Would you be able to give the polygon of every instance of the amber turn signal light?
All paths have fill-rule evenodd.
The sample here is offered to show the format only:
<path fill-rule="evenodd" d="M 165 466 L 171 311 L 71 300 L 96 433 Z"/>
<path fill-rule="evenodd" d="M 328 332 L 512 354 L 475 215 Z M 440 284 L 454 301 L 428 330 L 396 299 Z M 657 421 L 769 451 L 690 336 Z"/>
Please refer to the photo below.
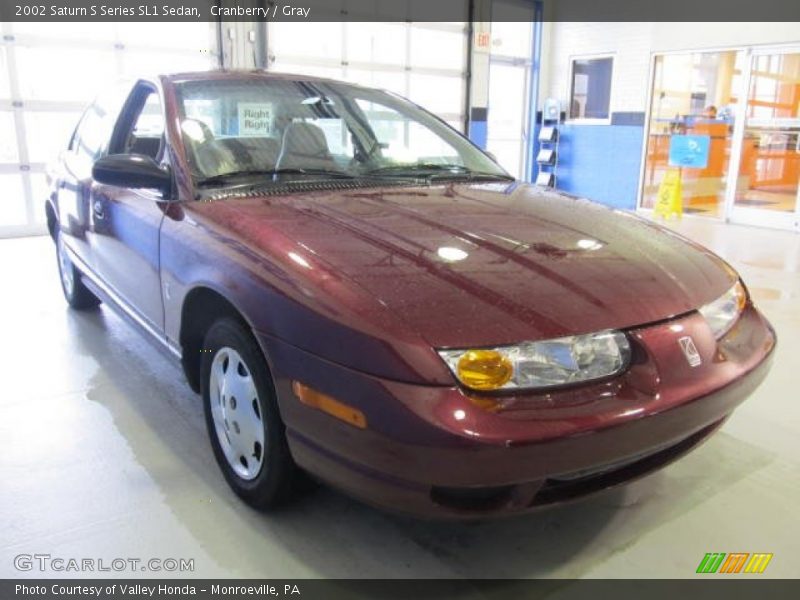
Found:
<path fill-rule="evenodd" d="M 319 410 L 328 414 L 338 419 L 361 429 L 365 429 L 367 426 L 366 418 L 362 412 L 312 388 L 297 381 L 292 381 L 292 389 L 296 397 L 305 405 Z"/>
<path fill-rule="evenodd" d="M 457 377 L 467 386 L 477 390 L 492 390 L 499 389 L 510 380 L 513 374 L 513 366 L 509 359 L 499 352 L 494 350 L 469 350 L 462 355 L 457 364 Z"/>

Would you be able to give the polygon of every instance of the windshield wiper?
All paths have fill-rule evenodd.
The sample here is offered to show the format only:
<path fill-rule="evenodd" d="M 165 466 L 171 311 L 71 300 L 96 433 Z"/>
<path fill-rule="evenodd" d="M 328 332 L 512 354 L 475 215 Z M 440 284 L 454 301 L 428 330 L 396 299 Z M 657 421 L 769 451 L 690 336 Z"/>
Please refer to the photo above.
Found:
<path fill-rule="evenodd" d="M 267 177 L 274 178 L 280 175 L 303 175 L 320 176 L 349 179 L 353 179 L 357 176 L 340 171 L 329 169 L 283 168 L 277 169 L 248 169 L 228 172 L 200 179 L 197 183 L 202 186 L 222 184 L 234 179 L 242 177 Z"/>
<path fill-rule="evenodd" d="M 464 177 L 470 180 L 479 179 L 487 179 L 507 181 L 512 182 L 516 181 L 516 178 L 510 175 L 498 173 L 470 170 L 468 169 L 462 172 L 440 173 L 434 173 L 428 176 L 429 180 L 451 177 L 455 177 L 460 178 Z"/>
<path fill-rule="evenodd" d="M 407 165 L 392 165 L 378 168 L 367 171 L 366 175 L 412 176 L 431 180 L 446 177 L 469 178 L 467 179 L 488 178 L 507 181 L 513 181 L 517 179 L 507 174 L 478 171 L 473 170 L 458 164 L 426 163 L 418 163 Z"/>
<path fill-rule="evenodd" d="M 357 177 L 356 175 L 332 169 L 304 168 L 281 168 L 270 171 L 269 174 L 274 176 L 286 174 L 317 175 L 349 179 L 353 179 Z"/>
<path fill-rule="evenodd" d="M 412 163 L 408 164 L 397 164 L 380 167 L 367 171 L 368 174 L 373 174 L 395 172 L 438 171 L 455 171 L 466 172 L 470 170 L 466 167 L 459 164 L 431 163 Z"/>

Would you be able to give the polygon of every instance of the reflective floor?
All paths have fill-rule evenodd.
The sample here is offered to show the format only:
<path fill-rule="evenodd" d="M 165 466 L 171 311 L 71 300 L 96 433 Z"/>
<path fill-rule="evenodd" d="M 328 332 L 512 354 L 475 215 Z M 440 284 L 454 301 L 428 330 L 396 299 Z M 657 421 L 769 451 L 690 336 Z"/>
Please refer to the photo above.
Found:
<path fill-rule="evenodd" d="M 676 228 L 725 256 L 743 274 L 756 300 L 778 330 L 780 340 L 775 366 L 767 381 L 707 444 L 666 470 L 627 487 L 603 493 L 585 501 L 521 518 L 472 524 L 420 522 L 379 512 L 324 487 L 315 488 L 292 507 L 265 516 L 247 508 L 229 491 L 215 463 L 206 436 L 199 399 L 184 383 L 179 369 L 134 330 L 106 309 L 82 314 L 68 310 L 59 290 L 53 247 L 47 238 L 0 240 L 0 267 L 4 290 L 0 298 L 1 366 L 0 432 L 0 577 L 80 575 L 74 572 L 18 572 L 13 565 L 16 555 L 46 553 L 54 557 L 103 560 L 108 566 L 114 558 L 194 559 L 194 571 L 169 575 L 223 577 L 691 577 L 705 552 L 770 552 L 775 554 L 763 577 L 800 577 L 800 398 L 797 375 L 800 352 L 800 235 L 725 225 L 687 217 Z M 125 576 L 159 576 L 155 573 L 124 571 Z"/>

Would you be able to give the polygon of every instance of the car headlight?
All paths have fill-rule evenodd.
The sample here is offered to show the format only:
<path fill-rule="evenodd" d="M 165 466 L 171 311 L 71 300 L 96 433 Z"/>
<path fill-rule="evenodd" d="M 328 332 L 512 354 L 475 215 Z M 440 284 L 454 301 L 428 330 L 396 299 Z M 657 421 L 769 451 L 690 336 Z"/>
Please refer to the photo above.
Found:
<path fill-rule="evenodd" d="M 440 355 L 460 382 L 467 387 L 482 391 L 545 388 L 583 382 L 603 378 L 619 373 L 627 367 L 630 357 L 630 347 L 627 337 L 620 331 L 604 331 L 592 334 L 572 336 L 537 342 L 528 342 L 515 345 L 480 349 L 438 350 Z"/>
<path fill-rule="evenodd" d="M 710 303 L 703 306 L 699 310 L 709 325 L 716 338 L 719 339 L 727 333 L 738 319 L 746 304 L 747 300 L 747 294 L 741 282 L 737 281 L 735 285 L 719 298 Z"/>

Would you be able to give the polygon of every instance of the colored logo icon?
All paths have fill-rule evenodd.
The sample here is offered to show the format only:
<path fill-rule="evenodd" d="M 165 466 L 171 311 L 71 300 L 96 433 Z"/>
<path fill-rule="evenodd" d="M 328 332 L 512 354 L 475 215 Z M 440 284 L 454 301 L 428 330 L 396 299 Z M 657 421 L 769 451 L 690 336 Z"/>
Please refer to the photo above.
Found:
<path fill-rule="evenodd" d="M 705 574 L 710 574 L 714 573 L 723 574 L 736 574 L 740 573 L 753 574 L 760 574 L 764 572 L 773 556 L 773 553 L 706 553 L 697 568 L 696 573 Z"/>

